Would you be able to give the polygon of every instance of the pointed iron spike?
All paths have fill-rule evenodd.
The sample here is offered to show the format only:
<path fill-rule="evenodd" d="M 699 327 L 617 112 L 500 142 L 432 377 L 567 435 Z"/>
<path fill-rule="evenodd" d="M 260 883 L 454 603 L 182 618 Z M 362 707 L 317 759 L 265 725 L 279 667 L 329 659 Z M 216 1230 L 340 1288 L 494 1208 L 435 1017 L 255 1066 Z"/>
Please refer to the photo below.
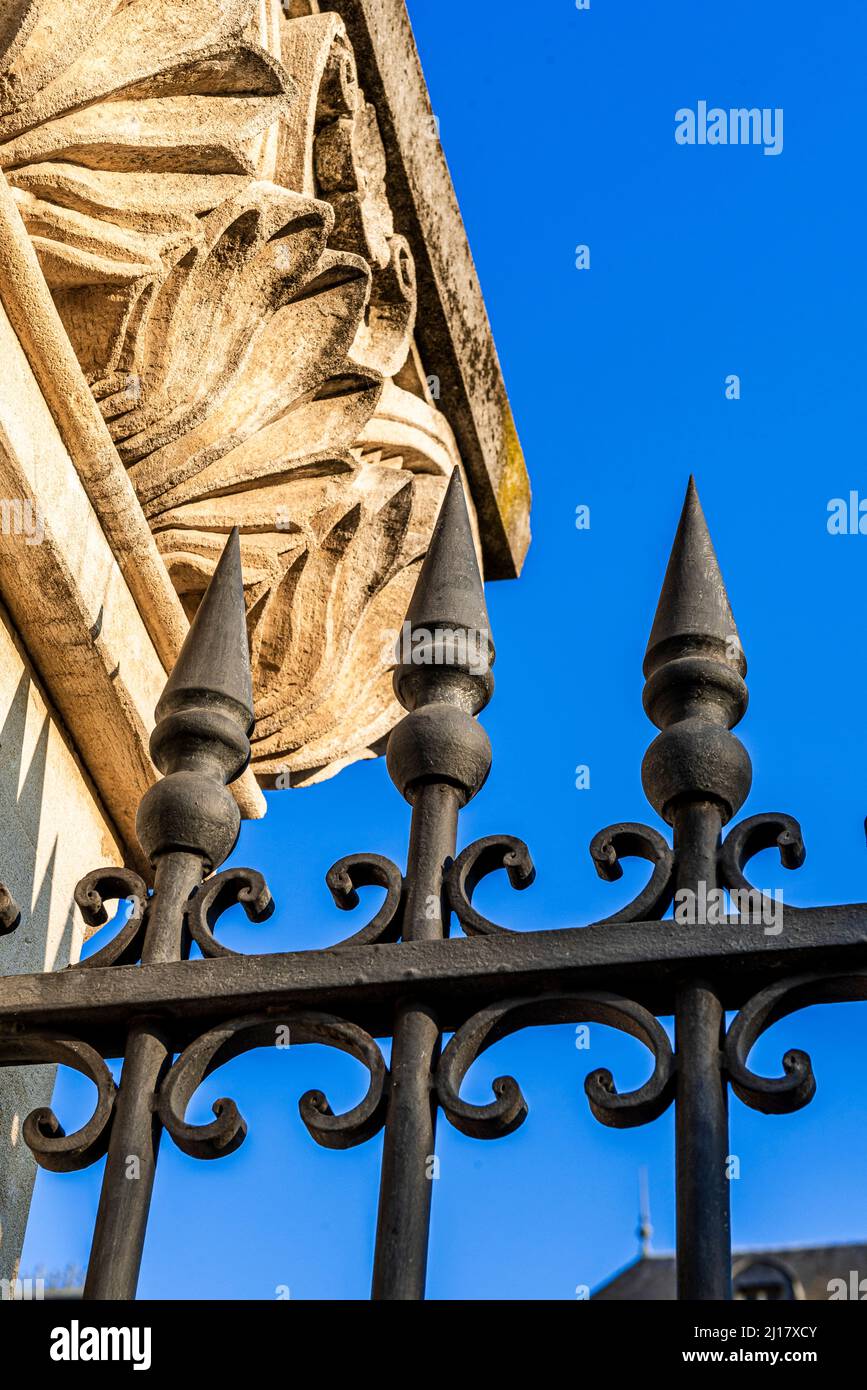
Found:
<path fill-rule="evenodd" d="M 136 821 L 139 840 L 152 863 L 174 852 L 197 854 L 208 870 L 217 868 L 230 853 L 238 836 L 240 813 L 227 785 L 241 775 L 250 757 L 249 735 L 253 726 L 252 688 L 238 529 L 233 528 L 155 711 L 156 723 L 150 739 L 151 757 L 165 777 L 147 791 L 140 804 Z"/>
<path fill-rule="evenodd" d="M 413 593 L 399 639 L 394 686 L 399 701 L 409 710 L 426 703 L 454 704 L 476 714 L 489 700 L 494 686 L 491 670 L 495 657 L 484 593 L 460 471 L 455 467 L 446 490 L 427 553 Z"/>
<path fill-rule="evenodd" d="M 460 472 L 456 467 L 450 479 L 398 642 L 394 687 L 397 698 L 409 714 L 390 734 L 386 753 L 389 773 L 405 798 L 413 803 L 418 789 L 436 782 L 460 789 L 463 804 L 476 794 L 486 779 L 491 763 L 490 742 L 474 716 L 489 702 L 493 689 L 492 663 L 495 657 L 484 594 Z"/>
<path fill-rule="evenodd" d="M 483 583 L 478 564 L 470 519 L 459 469 L 454 467 L 434 528 L 430 544 L 407 611 L 406 620 L 412 627 L 433 629 L 439 625 L 484 633 L 490 642 L 490 628 Z"/>
<path fill-rule="evenodd" d="M 749 699 L 743 677 L 747 669 L 722 577 L 693 479 L 690 480 L 644 661 L 645 684 L 642 701 L 647 714 L 662 732 L 646 752 L 642 768 L 642 781 L 650 803 L 671 824 L 683 804 L 710 801 L 719 805 L 723 825 L 741 807 L 751 785 L 751 764 L 745 748 L 729 730 L 743 717 Z"/>
<path fill-rule="evenodd" d="M 228 702 L 248 734 L 253 724 L 252 678 L 247 634 L 239 530 L 235 526 L 229 535 L 220 558 L 201 601 L 155 712 L 158 721 L 182 705 L 193 703 L 202 698 Z"/>
<path fill-rule="evenodd" d="M 707 644 L 722 644 L 724 657 L 745 676 L 747 667 L 722 575 L 693 477 L 690 476 L 683 507 L 667 568 L 644 660 L 644 672 L 647 677 L 665 658 Z"/>

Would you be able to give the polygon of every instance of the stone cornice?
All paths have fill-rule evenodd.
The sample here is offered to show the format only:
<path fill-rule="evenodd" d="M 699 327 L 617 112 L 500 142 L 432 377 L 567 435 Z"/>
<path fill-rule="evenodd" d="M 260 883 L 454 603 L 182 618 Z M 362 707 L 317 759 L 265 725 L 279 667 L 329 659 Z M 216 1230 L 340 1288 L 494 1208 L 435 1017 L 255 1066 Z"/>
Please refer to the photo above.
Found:
<path fill-rule="evenodd" d="M 404 0 L 324 0 L 319 9 L 338 12 L 355 50 L 360 79 L 376 110 L 387 158 L 386 184 L 390 203 L 415 259 L 418 291 L 417 340 L 426 370 L 439 376 L 442 394 L 439 404 L 454 432 L 466 470 L 479 520 L 486 579 L 511 578 L 519 574 L 529 542 L 530 486 L 485 307 L 448 167 L 438 138 L 428 93 Z"/>

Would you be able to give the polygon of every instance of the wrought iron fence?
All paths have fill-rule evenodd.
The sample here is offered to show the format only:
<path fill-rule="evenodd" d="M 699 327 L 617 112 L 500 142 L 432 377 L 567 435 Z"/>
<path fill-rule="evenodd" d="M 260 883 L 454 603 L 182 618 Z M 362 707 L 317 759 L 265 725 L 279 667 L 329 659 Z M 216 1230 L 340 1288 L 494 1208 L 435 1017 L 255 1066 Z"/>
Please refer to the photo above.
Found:
<path fill-rule="evenodd" d="M 645 756 L 641 775 L 648 800 L 672 830 L 672 845 L 650 826 L 625 821 L 597 833 L 589 849 L 600 877 L 616 881 L 624 858 L 638 855 L 653 867 L 648 885 L 627 907 L 587 927 L 513 932 L 483 917 L 472 900 L 483 877 L 503 868 L 515 890 L 529 888 L 535 873 L 527 845 L 505 834 L 482 838 L 455 855 L 460 810 L 483 786 L 492 758 L 488 739 L 475 717 L 492 696 L 494 650 L 460 477 L 454 473 L 407 616 L 394 690 L 408 713 L 387 742 L 388 773 L 412 808 L 406 874 L 377 854 L 351 854 L 330 868 L 326 882 L 339 907 L 352 910 L 364 885 L 385 889 L 383 904 L 369 923 L 332 949 L 242 956 L 217 941 L 216 922 L 235 903 L 255 922 L 274 910 L 265 881 L 254 869 L 218 870 L 236 843 L 240 816 L 227 786 L 246 766 L 253 715 L 238 534 L 233 531 L 159 704 L 150 750 L 164 777 L 143 797 L 136 825 L 154 872 L 152 890 L 131 870 L 99 869 L 80 881 L 75 899 L 88 924 L 106 923 L 106 903 L 129 898 L 133 910 L 112 941 L 64 972 L 0 978 L 0 1066 L 61 1062 L 87 1075 L 97 1086 L 96 1108 L 85 1125 L 67 1136 L 51 1109 L 37 1110 L 24 1121 L 23 1137 L 43 1168 L 68 1172 L 107 1157 L 84 1294 L 87 1299 L 134 1298 L 162 1130 L 193 1157 L 211 1159 L 233 1152 L 245 1138 L 245 1123 L 232 1099 L 217 1100 L 210 1124 L 187 1122 L 188 1103 L 205 1077 L 242 1052 L 279 1041 L 326 1043 L 354 1056 L 369 1072 L 368 1093 L 352 1110 L 336 1116 L 320 1091 L 301 1097 L 300 1116 L 318 1144 L 346 1149 L 385 1129 L 373 1280 L 374 1299 L 421 1299 L 424 1294 L 437 1112 L 466 1134 L 490 1140 L 516 1130 L 528 1109 L 516 1079 L 498 1078 L 488 1105 L 462 1099 L 461 1082 L 478 1055 L 510 1033 L 542 1024 L 600 1022 L 640 1038 L 654 1058 L 651 1078 L 634 1092 L 618 1093 L 610 1072 L 596 1069 L 584 1083 L 592 1114 L 612 1128 L 644 1125 L 675 1104 L 678 1297 L 703 1300 L 731 1298 L 727 1089 L 756 1110 L 782 1114 L 807 1104 L 816 1090 L 809 1057 L 787 1051 L 781 1077 L 759 1077 L 748 1066 L 752 1046 L 775 1021 L 812 1003 L 867 999 L 867 904 L 797 910 L 770 899 L 749 885 L 744 868 L 754 854 L 775 845 L 789 870 L 804 862 L 798 822 L 783 813 L 753 816 L 721 835 L 746 798 L 752 777 L 749 756 L 731 730 L 747 708 L 746 663 L 695 487 L 691 480 L 646 653 L 644 707 L 660 732 Z M 18 911 L 7 895 L 0 902 L 0 932 L 14 931 Z M 118 1087 L 104 1059 L 124 1059 Z M 675 1047 L 658 1019 L 674 1015 Z M 393 1040 L 388 1068 L 376 1038 Z M 448 938 L 452 917 L 464 935 Z M 132 1158 L 139 1180 L 126 1180 Z"/>

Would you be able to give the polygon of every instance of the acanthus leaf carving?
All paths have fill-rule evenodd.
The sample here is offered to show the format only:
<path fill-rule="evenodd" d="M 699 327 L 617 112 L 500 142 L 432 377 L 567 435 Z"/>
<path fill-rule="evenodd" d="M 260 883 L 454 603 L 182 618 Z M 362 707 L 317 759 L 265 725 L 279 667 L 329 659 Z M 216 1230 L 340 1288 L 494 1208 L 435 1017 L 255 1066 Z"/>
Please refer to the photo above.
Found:
<path fill-rule="evenodd" d="M 334 12 L 287 19 L 276 0 L 236 0 L 21 0 L 14 15 L 0 21 L 0 160 L 62 320 L 188 612 L 194 612 L 230 526 L 240 525 L 258 719 L 252 766 L 267 786 L 317 780 L 359 757 L 374 755 L 398 717 L 383 634 L 398 628 L 451 470 L 459 460 L 451 430 L 428 393 L 413 350 L 416 292 L 411 249 L 395 225 L 386 193 L 386 159 L 375 109 L 362 92 L 345 26 Z"/>

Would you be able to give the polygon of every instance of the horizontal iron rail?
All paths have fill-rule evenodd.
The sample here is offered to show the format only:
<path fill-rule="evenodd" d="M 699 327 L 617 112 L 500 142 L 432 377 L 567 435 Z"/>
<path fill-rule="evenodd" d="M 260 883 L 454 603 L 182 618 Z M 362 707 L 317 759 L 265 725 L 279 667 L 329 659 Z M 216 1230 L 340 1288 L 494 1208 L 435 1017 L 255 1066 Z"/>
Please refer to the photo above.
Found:
<path fill-rule="evenodd" d="M 691 978 L 712 979 L 726 1010 L 739 1008 L 761 989 L 779 980 L 811 971 L 849 973 L 867 970 L 867 903 L 791 911 L 779 936 L 767 936 L 760 926 L 741 926 L 736 919 L 715 926 L 681 926 L 672 922 L 608 922 L 599 926 L 284 953 L 227 956 L 218 958 L 11 976 L 0 979 L 0 1064 L 25 1064 L 19 1045 L 6 1063 L 2 1038 L 42 1030 L 67 1033 L 89 1043 L 105 1057 L 121 1056 L 131 1017 L 161 1017 L 170 1044 L 179 1051 L 203 1031 L 226 1019 L 267 1009 L 328 1011 L 358 1025 L 374 1036 L 391 1036 L 397 1003 L 420 992 L 445 1031 L 452 1031 L 485 1005 L 523 995 L 608 989 L 638 1001 L 659 1016 L 672 1015 L 678 987 Z"/>

